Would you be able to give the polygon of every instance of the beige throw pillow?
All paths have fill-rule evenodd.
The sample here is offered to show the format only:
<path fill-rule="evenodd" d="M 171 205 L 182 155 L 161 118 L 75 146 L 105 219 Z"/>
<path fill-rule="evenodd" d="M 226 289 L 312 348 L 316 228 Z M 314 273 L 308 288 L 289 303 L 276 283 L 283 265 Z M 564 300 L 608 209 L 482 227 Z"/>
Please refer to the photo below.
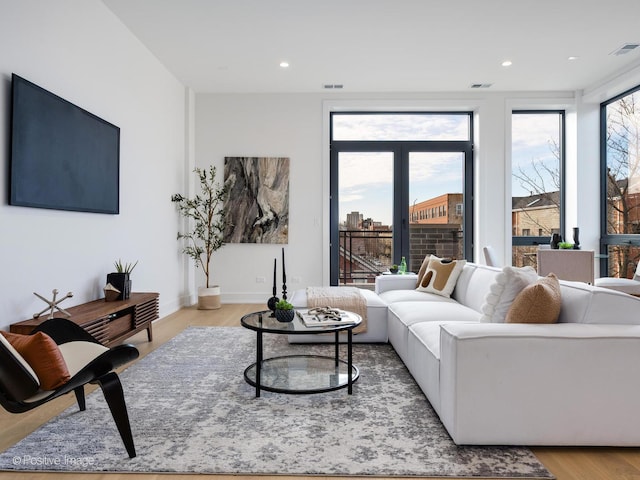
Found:
<path fill-rule="evenodd" d="M 551 273 L 549 275 L 526 287 L 516 296 L 506 316 L 505 323 L 556 323 L 560 314 L 561 304 L 561 295 L 559 282 L 555 274 Z"/>
<path fill-rule="evenodd" d="M 459 276 L 467 260 L 444 260 L 432 255 L 425 270 L 425 272 L 416 290 L 425 292 L 432 293 L 446 297 L 450 297 L 456 285 Z"/>

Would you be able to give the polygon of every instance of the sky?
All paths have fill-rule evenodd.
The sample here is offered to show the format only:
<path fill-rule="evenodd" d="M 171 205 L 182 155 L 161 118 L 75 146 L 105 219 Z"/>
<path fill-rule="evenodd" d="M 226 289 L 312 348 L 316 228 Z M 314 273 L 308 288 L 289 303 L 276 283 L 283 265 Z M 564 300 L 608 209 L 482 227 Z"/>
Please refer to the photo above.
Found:
<path fill-rule="evenodd" d="M 393 173 L 393 153 L 382 152 L 341 152 L 339 159 L 339 177 L 340 221 L 345 222 L 347 212 L 358 211 L 366 217 L 387 225 L 392 225 Z M 431 115 L 427 116 L 409 115 L 334 115 L 334 140 L 468 140 L 468 124 L 464 115 Z M 410 204 L 417 203 L 447 193 L 461 193 L 463 189 L 463 154 L 459 152 L 415 152 L 410 154 L 409 163 L 410 189 L 409 194 Z M 531 115 L 519 114 L 514 116 L 512 136 L 514 173 L 522 169 L 531 176 L 543 170 L 531 168 L 538 162 L 545 162 L 553 168 L 557 163 L 550 147 L 550 139 L 558 139 L 558 115 Z M 531 187 L 521 185 L 520 181 L 514 178 L 512 184 L 513 196 L 524 196 L 530 193 Z M 550 191 L 555 189 L 549 176 L 545 174 L 535 182 L 544 186 Z"/>

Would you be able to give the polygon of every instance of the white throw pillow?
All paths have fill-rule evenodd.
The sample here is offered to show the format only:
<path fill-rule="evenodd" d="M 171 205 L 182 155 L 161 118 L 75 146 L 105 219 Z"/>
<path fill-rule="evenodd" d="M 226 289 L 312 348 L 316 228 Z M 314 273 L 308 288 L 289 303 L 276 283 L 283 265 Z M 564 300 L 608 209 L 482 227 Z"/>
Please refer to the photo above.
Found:
<path fill-rule="evenodd" d="M 531 267 L 518 267 L 506 266 L 496 276 L 495 281 L 490 287 L 490 289 L 481 308 L 482 316 L 479 322 L 490 323 L 504 323 L 507 314 L 515 298 L 525 287 L 536 282 L 539 278 L 536 271 Z"/>
<path fill-rule="evenodd" d="M 458 277 L 466 264 L 466 260 L 444 260 L 439 258 L 434 255 L 431 255 L 423 276 L 418 285 L 416 290 L 440 295 L 449 298 L 456 285 Z"/>

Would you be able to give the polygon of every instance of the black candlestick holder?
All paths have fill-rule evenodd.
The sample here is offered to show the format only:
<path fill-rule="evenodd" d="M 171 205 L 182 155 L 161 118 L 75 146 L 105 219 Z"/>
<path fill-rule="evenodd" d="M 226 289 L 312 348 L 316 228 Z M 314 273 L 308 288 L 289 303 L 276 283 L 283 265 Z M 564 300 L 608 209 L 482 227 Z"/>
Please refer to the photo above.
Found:
<path fill-rule="evenodd" d="M 275 313 L 276 305 L 279 299 L 276 295 L 276 268 L 277 260 L 278 259 L 274 258 L 273 282 L 272 289 L 272 297 L 268 300 L 267 304 L 268 308 L 272 312 L 270 317 L 275 317 Z"/>
<path fill-rule="evenodd" d="M 276 305 L 279 300 L 279 298 L 274 295 L 270 298 L 269 299 L 267 303 L 268 309 L 272 312 L 270 316 L 272 317 L 276 316 L 274 314 L 276 307 Z"/>

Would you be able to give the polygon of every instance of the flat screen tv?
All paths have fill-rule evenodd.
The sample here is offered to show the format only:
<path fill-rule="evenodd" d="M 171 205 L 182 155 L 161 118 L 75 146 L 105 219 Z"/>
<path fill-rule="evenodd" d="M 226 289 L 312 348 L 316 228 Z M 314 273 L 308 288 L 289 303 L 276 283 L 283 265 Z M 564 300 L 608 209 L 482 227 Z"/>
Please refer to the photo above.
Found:
<path fill-rule="evenodd" d="M 9 201 L 10 205 L 52 209 L 113 214 L 119 214 L 119 146 L 120 128 L 40 87 L 13 73 L 12 78 L 11 149 Z"/>

